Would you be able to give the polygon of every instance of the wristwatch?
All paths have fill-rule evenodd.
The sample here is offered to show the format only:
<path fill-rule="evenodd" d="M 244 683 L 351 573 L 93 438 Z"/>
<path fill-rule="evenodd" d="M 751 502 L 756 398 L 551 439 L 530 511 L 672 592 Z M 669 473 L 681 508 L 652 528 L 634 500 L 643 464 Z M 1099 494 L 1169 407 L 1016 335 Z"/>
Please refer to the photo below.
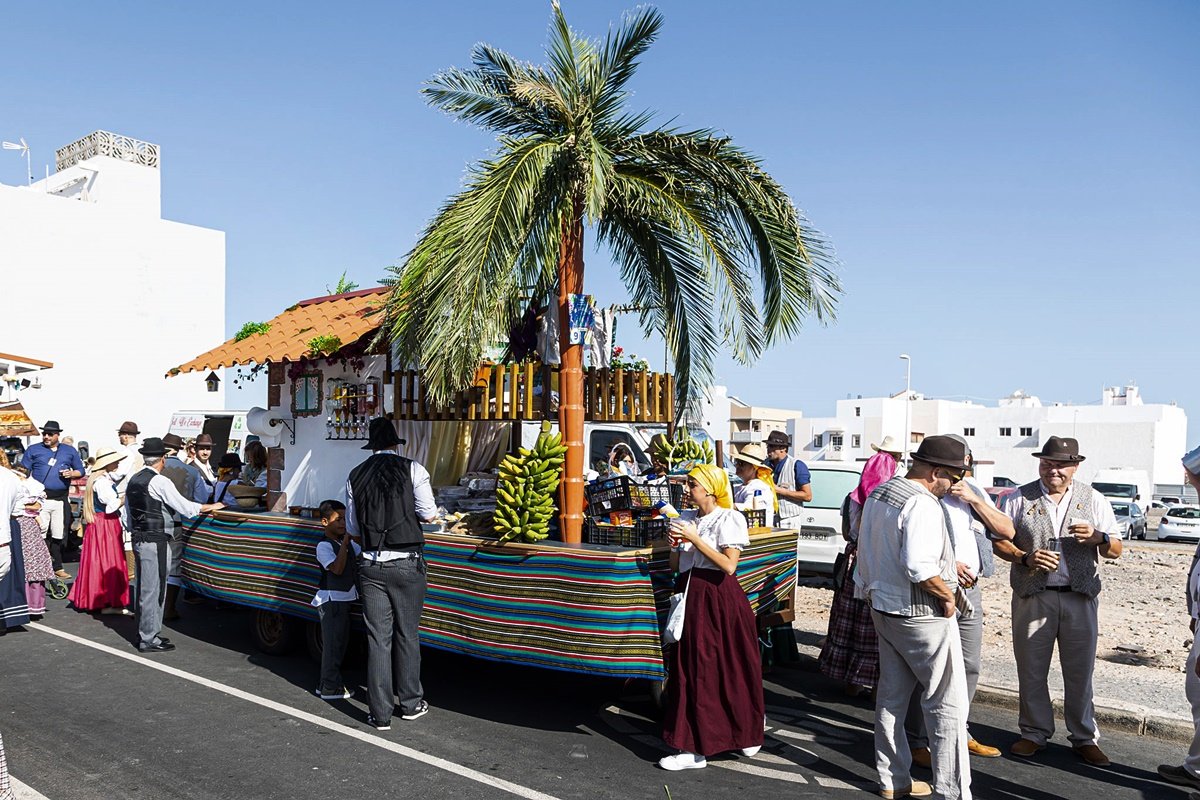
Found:
<path fill-rule="evenodd" d="M 1102 537 L 1101 546 L 1108 546 L 1110 543 L 1110 536 L 1107 532 L 1102 532 Z"/>

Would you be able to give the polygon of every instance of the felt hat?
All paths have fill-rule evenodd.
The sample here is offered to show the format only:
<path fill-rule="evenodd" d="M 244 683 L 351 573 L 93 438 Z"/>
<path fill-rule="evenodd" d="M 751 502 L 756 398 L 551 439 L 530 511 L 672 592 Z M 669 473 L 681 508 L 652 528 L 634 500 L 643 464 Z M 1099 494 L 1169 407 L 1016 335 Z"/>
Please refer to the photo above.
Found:
<path fill-rule="evenodd" d="M 185 450 L 186 444 L 177 434 L 169 433 L 160 440 L 165 447 L 174 449 L 177 451 Z"/>
<path fill-rule="evenodd" d="M 936 435 L 924 438 L 916 452 L 912 454 L 913 458 L 933 465 L 965 470 L 969 468 L 967 461 L 967 448 L 965 444 L 945 435 Z"/>
<path fill-rule="evenodd" d="M 236 469 L 240 470 L 243 466 L 243 462 L 237 453 L 231 451 L 223 454 L 218 464 L 218 469 Z"/>
<path fill-rule="evenodd" d="M 49 420 L 41 429 L 41 433 L 59 433 L 63 430 L 57 421 L 53 420 Z"/>
<path fill-rule="evenodd" d="M 965 438 L 956 434 L 947 434 L 948 437 L 962 444 L 966 449 L 966 453 L 968 460 L 973 461 L 973 454 L 969 444 Z"/>
<path fill-rule="evenodd" d="M 1041 451 L 1033 453 L 1034 457 L 1052 461 L 1076 463 L 1084 461 L 1086 457 L 1079 455 L 1078 441 L 1074 438 L 1066 437 L 1050 436 L 1043 445 Z"/>
<path fill-rule="evenodd" d="M 732 456 L 732 460 L 738 460 L 746 462 L 756 466 L 765 466 L 767 455 L 766 447 L 760 443 L 750 443 L 740 448 L 738 453 Z"/>
<path fill-rule="evenodd" d="M 1185 455 L 1181 460 L 1182 464 L 1188 471 L 1194 475 L 1200 475 L 1200 447 L 1197 447 Z"/>
<path fill-rule="evenodd" d="M 90 461 L 89 467 L 94 471 L 99 471 L 124 459 L 126 454 L 111 448 L 101 448 L 95 456 Z"/>
<path fill-rule="evenodd" d="M 166 455 L 166 446 L 163 439 L 155 437 L 150 437 L 145 439 L 138 451 L 143 456 L 155 458 Z"/>
<path fill-rule="evenodd" d="M 140 431 L 136 423 L 132 421 L 124 421 L 117 431 L 118 435 L 139 435 Z"/>
<path fill-rule="evenodd" d="M 360 449 L 369 450 L 387 450 L 407 443 L 399 437 L 392 421 L 384 417 L 377 417 L 370 421 L 368 432 L 368 442 Z"/>
<path fill-rule="evenodd" d="M 194 440 L 194 446 L 198 449 L 204 447 L 212 448 L 214 444 L 212 437 L 206 433 L 202 433 Z"/>
<path fill-rule="evenodd" d="M 784 431 L 774 430 L 768 436 L 766 440 L 766 445 L 768 449 L 775 448 L 789 448 L 791 444 L 791 439 Z"/>
<path fill-rule="evenodd" d="M 885 452 L 894 454 L 898 454 L 902 453 L 902 449 L 893 436 L 887 434 L 879 444 L 872 443 L 871 448 L 876 452 Z"/>

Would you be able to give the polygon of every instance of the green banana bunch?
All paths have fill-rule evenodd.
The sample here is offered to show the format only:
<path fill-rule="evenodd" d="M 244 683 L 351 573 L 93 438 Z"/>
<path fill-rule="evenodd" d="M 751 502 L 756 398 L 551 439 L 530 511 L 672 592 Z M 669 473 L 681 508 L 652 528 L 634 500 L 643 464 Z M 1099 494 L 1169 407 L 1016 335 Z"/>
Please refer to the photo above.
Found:
<path fill-rule="evenodd" d="M 706 439 L 701 443 L 692 438 L 685 427 L 681 426 L 677 429 L 674 441 L 669 441 L 664 437 L 656 442 L 653 456 L 667 465 L 672 470 L 681 467 L 689 467 L 698 464 L 710 464 L 715 463 L 715 452 L 710 442 Z"/>
<path fill-rule="evenodd" d="M 562 443 L 560 434 L 550 434 L 548 422 L 544 424 L 533 448 L 519 448 L 517 455 L 507 455 L 498 466 L 497 507 L 493 517 L 494 527 L 501 543 L 517 539 L 533 542 L 548 538 L 549 524 L 555 512 L 555 497 L 561 478 L 561 472 L 567 448 Z"/>

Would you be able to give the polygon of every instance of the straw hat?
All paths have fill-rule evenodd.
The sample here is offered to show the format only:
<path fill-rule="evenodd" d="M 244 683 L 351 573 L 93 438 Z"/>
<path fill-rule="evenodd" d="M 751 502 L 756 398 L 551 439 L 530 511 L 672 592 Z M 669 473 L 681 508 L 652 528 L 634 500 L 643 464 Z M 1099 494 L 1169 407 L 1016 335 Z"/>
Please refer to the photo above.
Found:
<path fill-rule="evenodd" d="M 121 461 L 127 455 L 112 448 L 101 448 L 95 456 L 89 460 L 90 468 L 94 471 L 100 471 L 111 465 Z"/>
<path fill-rule="evenodd" d="M 751 443 L 742 447 L 738 453 L 731 457 L 735 460 L 740 460 L 758 466 L 765 466 L 767 455 L 766 447 L 760 443 Z"/>
<path fill-rule="evenodd" d="M 898 444 L 893 436 L 887 434 L 878 445 L 872 442 L 871 447 L 875 452 L 885 452 L 894 454 L 898 454 L 902 452 L 902 448 Z"/>

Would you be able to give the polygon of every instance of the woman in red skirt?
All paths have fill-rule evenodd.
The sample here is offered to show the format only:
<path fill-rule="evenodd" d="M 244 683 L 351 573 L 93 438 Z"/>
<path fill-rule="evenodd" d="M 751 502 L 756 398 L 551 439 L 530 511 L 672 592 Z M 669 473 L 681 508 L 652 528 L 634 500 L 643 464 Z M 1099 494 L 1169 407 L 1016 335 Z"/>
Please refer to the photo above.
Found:
<path fill-rule="evenodd" d="M 675 591 L 687 591 L 685 621 L 679 642 L 667 650 L 668 678 L 663 738 L 667 744 L 682 752 L 660 759 L 659 766 L 670 771 L 705 767 L 707 756 L 735 750 L 748 757 L 758 753 L 764 738 L 764 702 L 756 622 L 751 606 L 735 576 L 741 550 L 750 543 L 745 517 L 734 509 L 728 478 L 724 470 L 714 465 L 702 465 L 689 472 L 687 490 L 700 512 L 696 522 L 676 520 L 672 527 L 672 563 L 679 571 Z"/>
<path fill-rule="evenodd" d="M 126 607 L 129 603 L 129 584 L 120 517 L 121 500 L 111 474 L 125 455 L 112 449 L 101 449 L 93 462 L 83 501 L 82 516 L 86 526 L 78 573 L 67 597 L 78 611 L 98 611 L 105 614 L 132 615 Z"/>

